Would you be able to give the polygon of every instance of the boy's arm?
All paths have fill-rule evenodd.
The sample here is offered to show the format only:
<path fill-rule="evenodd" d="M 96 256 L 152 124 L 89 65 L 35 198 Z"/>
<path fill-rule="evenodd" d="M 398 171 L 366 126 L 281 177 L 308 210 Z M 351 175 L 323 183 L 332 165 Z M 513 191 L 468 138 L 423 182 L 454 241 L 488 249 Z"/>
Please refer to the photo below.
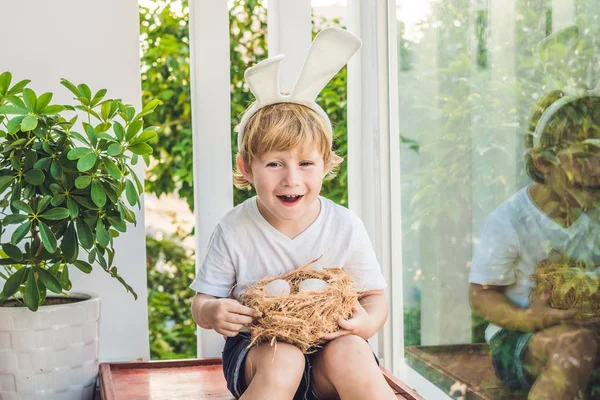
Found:
<path fill-rule="evenodd" d="M 517 306 L 510 302 L 504 294 L 505 286 L 479 285 L 481 284 L 470 283 L 469 296 L 471 306 L 474 311 L 489 322 L 509 330 L 525 332 L 530 332 L 539 330 L 563 323 L 567 323 L 572 321 L 576 314 L 576 310 L 561 310 L 550 307 L 549 303 L 550 297 L 548 293 L 545 293 L 532 302 L 529 308 L 525 309 Z"/>
<path fill-rule="evenodd" d="M 341 336 L 352 334 L 357 335 L 365 339 L 372 337 L 383 325 L 387 319 L 388 313 L 388 308 L 384 296 L 383 289 L 379 289 L 360 293 L 360 299 L 354 306 L 352 310 L 353 314 L 351 318 L 347 320 L 343 318 L 338 319 L 338 325 L 342 328 L 335 332 L 326 335 L 322 338 L 326 340 L 331 340 Z"/>
<path fill-rule="evenodd" d="M 234 299 L 224 298 L 219 298 L 198 292 L 192 301 L 192 316 L 197 325 L 205 329 L 212 329 L 225 336 L 232 337 L 237 335 L 243 326 L 252 322 L 254 318 L 258 317 L 262 314 L 251 308 L 244 306 Z"/>

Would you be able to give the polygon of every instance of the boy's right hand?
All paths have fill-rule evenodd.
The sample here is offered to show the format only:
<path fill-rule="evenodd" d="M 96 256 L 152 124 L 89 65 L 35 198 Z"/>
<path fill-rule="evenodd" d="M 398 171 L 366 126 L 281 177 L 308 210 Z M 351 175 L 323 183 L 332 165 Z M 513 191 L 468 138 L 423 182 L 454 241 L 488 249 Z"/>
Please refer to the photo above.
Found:
<path fill-rule="evenodd" d="M 535 331 L 561 324 L 572 323 L 576 317 L 577 313 L 575 309 L 564 310 L 552 308 L 550 305 L 550 301 L 551 293 L 547 290 L 534 300 L 531 303 L 525 314 L 525 325 L 527 325 L 531 328 L 525 331 Z"/>
<path fill-rule="evenodd" d="M 207 315 L 212 329 L 225 336 L 229 337 L 233 337 L 237 335 L 244 325 L 251 323 L 256 318 L 262 316 L 262 313 L 243 305 L 234 299 L 223 298 L 219 298 L 210 301 L 206 306 Z"/>

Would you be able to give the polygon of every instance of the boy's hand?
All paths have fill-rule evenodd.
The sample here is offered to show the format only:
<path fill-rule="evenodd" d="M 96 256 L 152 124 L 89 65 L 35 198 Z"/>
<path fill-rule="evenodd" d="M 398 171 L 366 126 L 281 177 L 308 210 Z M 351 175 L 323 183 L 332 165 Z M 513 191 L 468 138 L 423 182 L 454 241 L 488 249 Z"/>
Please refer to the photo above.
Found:
<path fill-rule="evenodd" d="M 262 316 L 262 313 L 241 304 L 236 300 L 224 298 L 220 298 L 211 301 L 207 306 L 207 311 L 212 329 L 224 336 L 233 337 L 237 335 L 244 325 L 251 323 L 256 318 Z"/>
<path fill-rule="evenodd" d="M 341 317 L 337 321 L 340 328 L 339 330 L 331 333 L 326 334 L 321 338 L 328 341 L 343 336 L 353 334 L 363 337 L 361 328 L 371 323 L 371 319 L 369 315 L 362 305 L 357 300 L 352 309 L 352 317 L 349 319 L 345 319 Z"/>
<path fill-rule="evenodd" d="M 532 330 L 539 330 L 560 324 L 573 323 L 574 320 L 577 314 L 577 310 L 573 309 L 565 310 L 555 309 L 550 306 L 550 299 L 551 293 L 547 291 L 531 302 L 530 307 L 526 310 L 525 323 L 531 326 Z"/>

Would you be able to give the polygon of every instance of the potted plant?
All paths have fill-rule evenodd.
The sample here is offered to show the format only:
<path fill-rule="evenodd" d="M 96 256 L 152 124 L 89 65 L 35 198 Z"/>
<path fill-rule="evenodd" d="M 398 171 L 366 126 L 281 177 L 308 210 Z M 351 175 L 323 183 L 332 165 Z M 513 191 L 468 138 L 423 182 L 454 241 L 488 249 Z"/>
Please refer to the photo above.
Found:
<path fill-rule="evenodd" d="M 21 81 L 11 86 L 12 75 L 6 71 L 0 78 L 0 276 L 4 281 L 0 295 L 0 397 L 21 398 L 24 393 L 33 398 L 79 398 L 92 395 L 98 367 L 98 329 L 99 303 L 96 295 L 67 294 L 72 289 L 68 271 L 74 267 L 85 273 L 91 272 L 94 265 L 98 265 L 118 281 L 137 299 L 135 292 L 122 278 L 113 264 L 115 253 L 112 241 L 136 221 L 132 206 L 139 206 L 143 186 L 132 168 L 141 156 L 147 165 L 152 148 L 148 143 L 157 138 L 156 127 L 143 128 L 143 117 L 153 112 L 159 101 L 151 101 L 138 114 L 133 107 L 118 100 L 105 99 L 106 90 L 102 89 L 94 94 L 86 84 L 75 85 L 64 79 L 60 83 L 75 95 L 73 105 L 51 105 L 52 93 L 37 94 L 27 87 L 29 80 Z"/>

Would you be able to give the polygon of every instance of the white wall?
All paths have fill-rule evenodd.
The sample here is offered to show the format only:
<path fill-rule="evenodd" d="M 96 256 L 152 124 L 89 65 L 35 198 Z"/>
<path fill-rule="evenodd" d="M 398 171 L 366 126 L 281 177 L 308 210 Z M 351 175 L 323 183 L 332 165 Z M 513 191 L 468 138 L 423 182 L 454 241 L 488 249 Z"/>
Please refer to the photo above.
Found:
<path fill-rule="evenodd" d="M 110 97 L 118 98 L 139 108 L 141 95 L 138 3 L 132 0 L 60 0 L 46 1 L 21 0 L 0 2 L 0 72 L 12 71 L 14 83 L 18 79 L 32 79 L 30 87 L 38 91 L 55 91 L 53 103 L 70 102 L 71 94 L 58 82 L 62 76 L 76 84 L 87 83 L 94 92 L 105 87 Z M 144 219 L 142 211 L 137 211 L 137 227 L 130 227 L 127 233 L 117 240 L 115 263 L 121 274 L 140 296 L 137 301 L 117 282 L 98 267 L 88 277 L 72 267 L 71 277 L 75 291 L 88 290 L 101 295 L 100 352 L 100 361 L 115 360 L 148 359 L 149 355 L 144 232 Z M 138 165 L 138 175 L 142 176 L 142 168 Z"/>

